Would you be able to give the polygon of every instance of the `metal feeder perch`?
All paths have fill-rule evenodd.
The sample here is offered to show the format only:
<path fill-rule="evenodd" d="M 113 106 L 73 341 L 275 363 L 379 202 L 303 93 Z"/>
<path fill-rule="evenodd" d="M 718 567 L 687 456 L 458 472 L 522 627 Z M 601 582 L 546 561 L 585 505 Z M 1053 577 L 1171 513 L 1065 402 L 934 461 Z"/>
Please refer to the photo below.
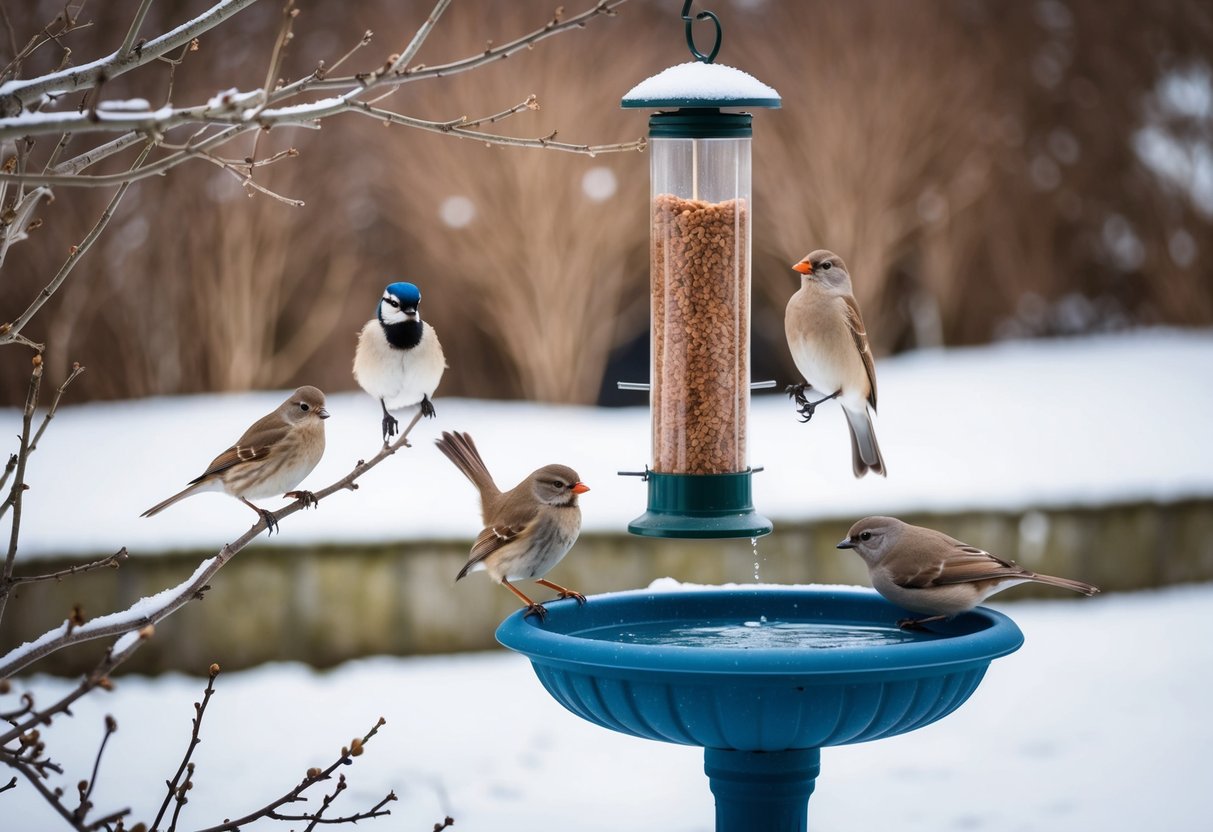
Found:
<path fill-rule="evenodd" d="M 737 69 L 713 63 L 722 38 L 718 19 L 709 11 L 699 14 L 716 24 L 716 46 L 705 56 L 693 44 L 688 2 L 683 12 L 688 42 L 696 61 L 672 67 L 636 86 L 621 99 L 623 108 L 659 108 L 649 119 L 651 170 L 651 361 L 649 386 L 652 426 L 652 464 L 642 473 L 648 484 L 648 510 L 628 525 L 630 533 L 658 537 L 705 538 L 757 537 L 770 533 L 772 524 L 754 510 L 746 445 L 750 394 L 751 198 L 751 114 L 722 111 L 727 108 L 781 106 L 778 92 Z"/>

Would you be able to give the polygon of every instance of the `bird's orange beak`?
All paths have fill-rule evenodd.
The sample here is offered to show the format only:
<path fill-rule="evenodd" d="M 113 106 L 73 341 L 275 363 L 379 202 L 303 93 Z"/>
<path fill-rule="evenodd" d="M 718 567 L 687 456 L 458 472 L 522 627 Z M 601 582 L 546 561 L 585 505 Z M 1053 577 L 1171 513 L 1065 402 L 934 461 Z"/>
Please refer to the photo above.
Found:
<path fill-rule="evenodd" d="M 805 261 L 801 261 L 791 266 L 793 270 L 802 274 L 808 274 L 812 272 L 812 265 Z"/>
<path fill-rule="evenodd" d="M 574 494 L 581 494 L 586 492 L 590 490 L 588 486 L 581 482 L 577 482 L 573 487 L 572 490 Z"/>

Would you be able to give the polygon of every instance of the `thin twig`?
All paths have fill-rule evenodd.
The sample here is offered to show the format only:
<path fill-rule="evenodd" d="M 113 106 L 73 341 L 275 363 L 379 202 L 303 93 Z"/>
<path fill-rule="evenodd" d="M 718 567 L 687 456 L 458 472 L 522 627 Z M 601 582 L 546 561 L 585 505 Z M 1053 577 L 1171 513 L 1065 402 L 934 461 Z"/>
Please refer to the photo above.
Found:
<path fill-rule="evenodd" d="M 120 152 L 130 146 L 146 140 L 146 135 L 139 132 L 132 132 L 121 136 L 61 163 L 48 167 L 46 173 L 53 175 L 74 175 L 96 163 Z"/>
<path fill-rule="evenodd" d="M 451 0 L 439 0 L 422 26 L 417 31 L 406 48 L 388 68 L 388 72 L 392 74 L 398 73 L 410 63 L 416 55 L 441 16 L 449 5 Z"/>
<path fill-rule="evenodd" d="M 14 341 L 25 326 L 60 287 L 75 266 L 100 235 L 112 217 L 117 206 L 125 195 L 132 182 L 127 180 L 121 184 L 98 221 L 79 245 L 73 247 L 66 261 L 52 280 L 40 293 L 16 321 L 0 328 L 0 345 Z M 131 170 L 137 170 L 153 148 L 153 143 L 149 142 L 136 160 Z"/>
<path fill-rule="evenodd" d="M 13 585 L 50 581 L 60 581 L 64 578 L 104 568 L 118 568 L 128 557 L 128 550 L 124 547 L 117 552 L 101 559 L 84 564 L 77 564 L 55 572 L 29 576 L 14 575 L 9 580 Z"/>
<path fill-rule="evenodd" d="M 120 63 L 124 61 L 134 47 L 136 39 L 146 17 L 148 11 L 154 0 L 142 0 L 124 40 L 115 55 L 116 62 Z"/>
<path fill-rule="evenodd" d="M 43 374 L 43 364 L 41 355 L 35 355 L 22 420 L 22 429 L 14 480 L 8 503 L 12 506 L 13 513 L 10 540 L 2 572 L 0 576 L 0 619 L 1 621 L 12 587 L 12 576 L 20 533 L 20 525 L 25 483 L 25 474 L 28 458 L 33 415 L 37 405 L 38 395 Z"/>
<path fill-rule="evenodd" d="M 201 157 L 233 175 L 243 187 L 254 190 L 292 207 L 301 207 L 305 205 L 304 201 L 290 198 L 282 195 L 257 182 L 252 178 L 251 170 L 256 167 L 261 166 L 257 163 L 240 163 L 239 165 L 204 152 Z M 247 171 L 241 169 L 247 167 Z"/>
<path fill-rule="evenodd" d="M 316 783 L 330 779 L 332 774 L 340 767 L 351 764 L 354 757 L 360 755 L 362 747 L 369 743 L 386 721 L 381 717 L 368 733 L 356 740 L 348 747 L 342 748 L 341 756 L 325 769 L 310 769 L 302 781 L 290 791 L 258 810 L 235 820 L 226 820 L 220 824 L 197 831 L 200 832 L 233 832 L 261 818 L 277 818 L 276 811 L 280 806 L 302 800 L 303 793 Z M 370 811 L 345 822 L 391 814 L 390 811 L 382 810 L 383 805 L 397 799 L 393 791 Z M 297 820 L 308 819 L 300 815 Z"/>
<path fill-rule="evenodd" d="M 62 802 L 59 795 L 45 785 L 43 778 L 35 768 L 24 760 L 19 758 L 15 755 L 0 752 L 0 761 L 14 769 L 24 777 L 40 794 L 45 801 L 73 828 L 78 830 L 82 827 L 77 823 L 72 813 Z"/>
<path fill-rule="evenodd" d="M 131 640 L 119 650 L 116 643 L 107 653 L 94 669 L 82 679 L 78 686 L 47 708 L 35 710 L 31 699 L 27 701 L 29 715 L 19 723 L 14 719 L 10 719 L 12 727 L 0 736 L 0 748 L 11 742 L 22 734 L 38 725 L 49 725 L 56 715 L 69 712 L 70 707 L 82 697 L 98 687 L 109 690 L 112 686 L 108 676 L 132 655 L 144 641 L 152 637 L 155 628 L 149 626 L 144 628 Z"/>
<path fill-rule="evenodd" d="M 39 442 L 57 411 L 58 407 L 66 389 L 86 368 L 78 362 L 74 362 L 70 373 L 61 385 L 57 388 L 55 396 L 39 428 L 34 435 L 29 451 L 31 455 L 37 448 Z"/>
<path fill-rule="evenodd" d="M 80 821 L 84 820 L 92 806 L 91 796 L 95 788 L 102 757 L 110 736 L 117 731 L 117 722 L 108 714 L 105 718 L 105 733 L 99 747 L 95 760 L 91 776 L 81 794 L 81 801 L 75 813 Z"/>
<path fill-rule="evenodd" d="M 44 171 L 54 168 L 58 164 L 58 160 L 62 153 L 70 142 L 72 138 L 72 133 L 64 133 L 56 144 L 44 167 Z"/>
<path fill-rule="evenodd" d="M 205 710 L 214 692 L 214 681 L 220 671 L 220 665 L 212 664 L 209 670 L 207 685 L 201 702 L 195 704 L 195 715 L 192 721 L 192 734 L 183 759 L 175 775 L 170 781 L 166 781 L 167 793 L 151 826 L 152 832 L 158 829 L 168 807 L 178 789 L 182 777 L 190 763 L 193 752 L 200 742 L 200 729 Z M 175 827 L 176 821 L 176 815 L 172 821 Z"/>
<path fill-rule="evenodd" d="M 24 449 L 24 453 L 27 458 L 35 452 L 40 440 L 54 416 L 64 392 L 69 384 L 85 369 L 76 362 L 68 377 L 58 389 L 50 407 L 38 429 L 34 434 L 28 447 Z M 0 490 L 4 487 L 12 470 L 16 465 L 20 455 L 12 455 L 4 473 L 0 480 Z M 13 491 L 0 507 L 0 519 L 5 515 L 14 502 L 17 492 Z"/>

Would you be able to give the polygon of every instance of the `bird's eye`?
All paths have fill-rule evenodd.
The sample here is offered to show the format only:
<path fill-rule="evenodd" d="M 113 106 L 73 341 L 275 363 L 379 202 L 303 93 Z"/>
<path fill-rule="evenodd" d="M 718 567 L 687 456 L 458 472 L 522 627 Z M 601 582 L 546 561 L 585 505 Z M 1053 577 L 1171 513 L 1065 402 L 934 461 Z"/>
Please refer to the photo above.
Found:
<path fill-rule="evenodd" d="M 306 412 L 310 410 L 310 406 L 309 405 L 305 403 L 301 403 L 300 406 L 301 410 Z"/>
<path fill-rule="evenodd" d="M 820 268 L 824 271 L 828 271 L 832 268 L 832 264 L 828 261 L 821 264 Z"/>
<path fill-rule="evenodd" d="M 558 489 L 564 489 L 566 486 L 564 482 L 560 480 L 555 480 L 551 483 Z"/>
<path fill-rule="evenodd" d="M 872 537 L 872 533 L 869 531 L 865 531 L 860 534 L 860 539 L 864 541 L 869 541 Z"/>
<path fill-rule="evenodd" d="M 395 308 L 399 308 L 399 304 L 396 300 L 388 298 L 386 301 L 391 307 Z"/>

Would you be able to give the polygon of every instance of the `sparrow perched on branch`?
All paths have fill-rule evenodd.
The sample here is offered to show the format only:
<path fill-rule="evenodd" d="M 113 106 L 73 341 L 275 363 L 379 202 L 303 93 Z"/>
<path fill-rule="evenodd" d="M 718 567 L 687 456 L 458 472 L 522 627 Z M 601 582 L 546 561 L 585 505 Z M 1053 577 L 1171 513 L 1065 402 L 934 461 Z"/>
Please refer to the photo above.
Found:
<path fill-rule="evenodd" d="M 973 608 L 996 592 L 1026 582 L 1035 582 L 1063 588 L 1091 596 L 1099 592 L 1097 587 L 1083 582 L 1036 573 L 932 529 L 911 525 L 895 518 L 877 516 L 863 519 L 853 525 L 847 537 L 836 545 L 841 549 L 854 549 L 867 565 L 873 586 L 885 598 L 910 611 L 927 614 L 925 619 L 902 619 L 898 624 L 901 628 L 915 628 L 925 623 L 947 619 Z"/>
<path fill-rule="evenodd" d="M 537 469 L 514 488 L 504 493 L 499 490 L 483 461 L 471 437 L 466 433 L 443 432 L 436 445 L 475 486 L 480 494 L 484 526 L 471 549 L 469 560 L 457 575 L 456 582 L 472 571 L 486 570 L 491 578 L 511 591 L 526 605 L 528 615 L 546 616 L 546 609 L 513 586 L 512 580 L 529 579 L 556 591 L 560 598 L 574 597 L 581 604 L 586 600 L 584 595 L 544 579 L 545 575 L 566 555 L 579 535 L 582 518 L 577 497 L 589 490 L 572 468 L 554 463 Z"/>
<path fill-rule="evenodd" d="M 816 250 L 791 267 L 803 275 L 800 289 L 789 299 L 785 314 L 785 331 L 792 357 L 806 383 L 789 387 L 804 421 L 811 419 L 817 406 L 837 397 L 843 409 L 851 437 L 854 475 L 858 478 L 870 471 L 885 476 L 887 471 L 877 442 L 871 414 L 876 411 L 877 397 L 873 357 L 859 309 L 853 295 L 851 279 L 842 259 L 828 250 Z M 807 386 L 821 394 L 815 402 L 804 395 Z"/>
<path fill-rule="evenodd" d="M 388 412 L 419 404 L 423 415 L 433 418 L 435 411 L 430 399 L 439 383 L 447 366 L 441 345 L 433 329 L 422 321 L 419 311 L 421 295 L 416 285 L 397 281 L 387 286 L 378 304 L 376 317 L 365 324 L 359 335 L 353 367 L 354 378 L 366 392 L 380 401 L 383 412 L 382 431 L 385 442 L 398 431 L 398 421 Z"/>
<path fill-rule="evenodd" d="M 313 504 L 317 498 L 309 491 L 292 491 L 319 463 L 325 448 L 324 420 L 330 415 L 325 408 L 325 395 L 312 385 L 299 388 L 274 411 L 258 420 L 229 448 L 215 458 L 203 474 L 191 481 L 185 489 L 144 512 L 141 516 L 151 517 L 184 498 L 206 491 L 221 491 L 238 499 L 258 513 L 265 521 L 271 534 L 277 526 L 272 513 L 253 504 L 250 500 L 281 494 Z"/>

